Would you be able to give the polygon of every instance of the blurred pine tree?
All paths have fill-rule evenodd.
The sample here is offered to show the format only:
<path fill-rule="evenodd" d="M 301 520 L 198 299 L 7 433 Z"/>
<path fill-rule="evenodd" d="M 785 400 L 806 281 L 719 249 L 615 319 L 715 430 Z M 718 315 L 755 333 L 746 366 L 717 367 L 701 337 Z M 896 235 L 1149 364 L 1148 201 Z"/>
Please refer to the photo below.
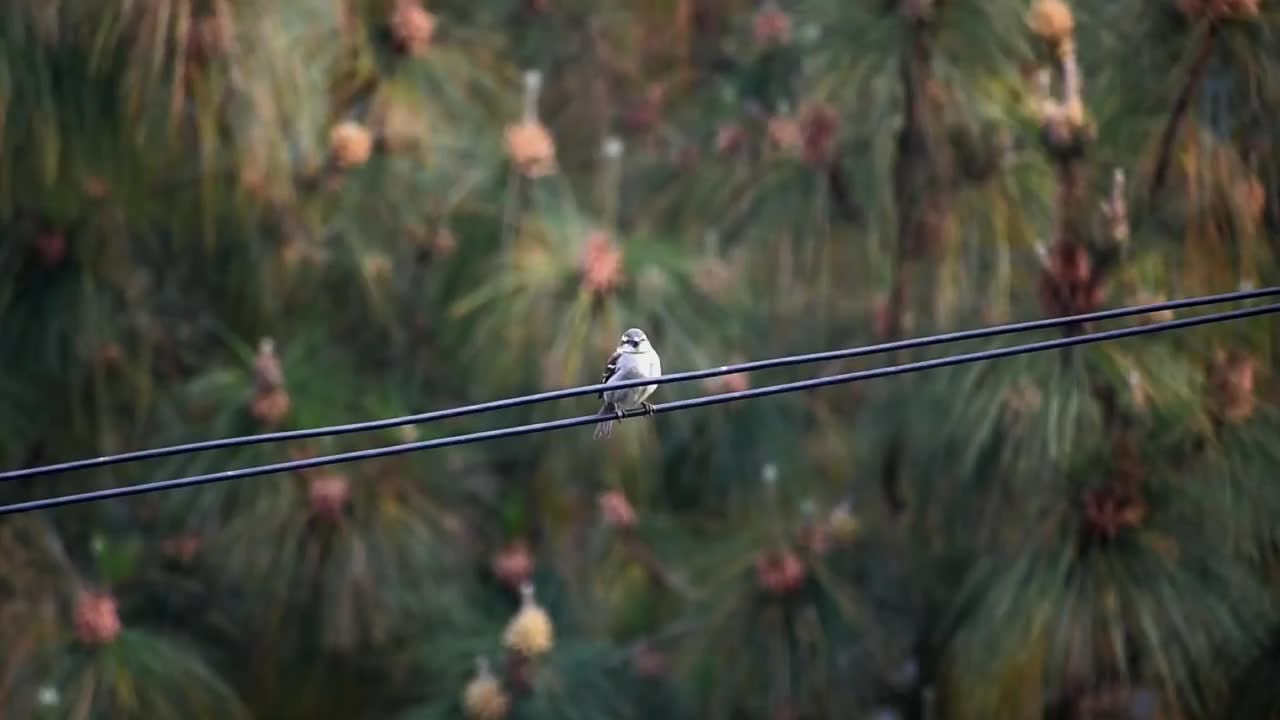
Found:
<path fill-rule="evenodd" d="M 642 326 L 674 370 L 1276 282 L 1280 9 L 1259 0 L 668 0 L 634 4 L 569 0 L 103 0 L 10 0 L 0 15 L 0 460 L 8 469 L 206 438 L 382 417 L 593 381 L 620 331 Z M 539 436 L 4 519 L 0 535 L 0 716 L 42 718 L 903 718 L 1276 718 L 1280 554 L 1275 333 L 1258 319 L 628 423 L 606 444 L 581 433 Z M 571 410 L 561 404 L 357 437 L 202 454 L 0 487 L 4 501 L 189 474 L 551 417 Z M 660 389 L 662 399 L 735 390 L 835 368 L 823 366 Z"/>

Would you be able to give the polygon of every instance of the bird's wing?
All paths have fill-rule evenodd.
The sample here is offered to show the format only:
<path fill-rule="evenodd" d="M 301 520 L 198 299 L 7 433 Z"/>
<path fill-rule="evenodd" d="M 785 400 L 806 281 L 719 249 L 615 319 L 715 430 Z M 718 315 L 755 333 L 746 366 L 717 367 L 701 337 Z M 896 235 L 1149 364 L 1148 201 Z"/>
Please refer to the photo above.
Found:
<path fill-rule="evenodd" d="M 611 356 L 602 374 L 600 382 L 603 383 L 608 382 L 610 378 L 617 373 L 621 356 L 621 352 L 615 351 Z M 598 393 L 598 397 L 603 398 L 603 391 Z"/>

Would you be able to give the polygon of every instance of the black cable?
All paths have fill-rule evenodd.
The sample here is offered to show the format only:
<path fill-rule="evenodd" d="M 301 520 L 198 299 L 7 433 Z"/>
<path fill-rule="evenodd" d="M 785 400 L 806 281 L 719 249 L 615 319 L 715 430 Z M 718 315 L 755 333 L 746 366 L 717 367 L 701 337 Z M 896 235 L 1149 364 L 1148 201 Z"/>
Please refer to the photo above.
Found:
<path fill-rule="evenodd" d="M 1280 303 L 1138 326 L 987 350 L 752 389 L 670 402 L 653 406 L 654 413 L 670 412 L 883 377 L 905 374 L 1147 334 L 1280 312 Z M 168 480 L 9 504 L 0 507 L 0 515 L 10 514 L 238 479 L 472 443 L 487 440 L 533 434 L 599 422 L 614 417 L 594 414 L 409 443 Z M 625 417 L 643 416 L 644 409 L 626 411 Z"/>
<path fill-rule="evenodd" d="M 874 345 L 768 359 L 706 369 L 667 374 L 657 378 L 622 381 L 608 385 L 601 383 L 551 391 L 418 414 L 364 422 L 219 439 L 78 460 L 0 473 L 0 482 L 223 448 L 355 433 L 408 425 L 413 425 L 596 393 L 604 389 L 620 389 L 642 385 L 675 383 L 739 373 L 817 362 L 844 359 L 1036 330 L 1053 328 L 1136 315 L 1280 295 L 1280 286 L 1119 308 L 1072 316 L 1050 318 L 941 334 Z"/>

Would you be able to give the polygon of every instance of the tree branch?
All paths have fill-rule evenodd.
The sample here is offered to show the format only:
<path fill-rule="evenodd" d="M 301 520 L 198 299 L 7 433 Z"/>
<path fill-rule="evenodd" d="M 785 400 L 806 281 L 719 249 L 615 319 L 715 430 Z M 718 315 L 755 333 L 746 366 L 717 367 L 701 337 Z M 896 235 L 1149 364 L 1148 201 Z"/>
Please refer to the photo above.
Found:
<path fill-rule="evenodd" d="M 1202 38 L 1198 49 L 1185 81 L 1174 103 L 1161 135 L 1156 162 L 1148 195 L 1148 202 L 1153 205 L 1166 182 L 1176 139 L 1192 98 L 1199 88 L 1213 51 L 1218 30 L 1218 22 L 1211 21 Z"/>

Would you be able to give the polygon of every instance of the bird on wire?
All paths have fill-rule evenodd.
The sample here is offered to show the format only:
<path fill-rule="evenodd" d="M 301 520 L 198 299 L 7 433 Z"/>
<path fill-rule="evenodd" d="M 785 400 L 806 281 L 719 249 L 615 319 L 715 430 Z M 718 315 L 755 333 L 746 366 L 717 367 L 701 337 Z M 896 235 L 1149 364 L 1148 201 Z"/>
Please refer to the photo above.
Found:
<path fill-rule="evenodd" d="M 609 359 L 601 378 L 602 383 L 613 383 L 660 376 L 662 374 L 660 357 L 643 331 L 633 327 L 623 334 L 615 351 Z M 604 402 L 598 414 L 603 415 L 615 414 L 616 418 L 598 423 L 593 434 L 594 439 L 610 438 L 615 423 L 623 418 L 625 410 L 643 406 L 647 414 L 653 414 L 653 405 L 646 400 L 655 391 L 657 384 L 612 390 L 604 390 L 597 394 Z"/>

